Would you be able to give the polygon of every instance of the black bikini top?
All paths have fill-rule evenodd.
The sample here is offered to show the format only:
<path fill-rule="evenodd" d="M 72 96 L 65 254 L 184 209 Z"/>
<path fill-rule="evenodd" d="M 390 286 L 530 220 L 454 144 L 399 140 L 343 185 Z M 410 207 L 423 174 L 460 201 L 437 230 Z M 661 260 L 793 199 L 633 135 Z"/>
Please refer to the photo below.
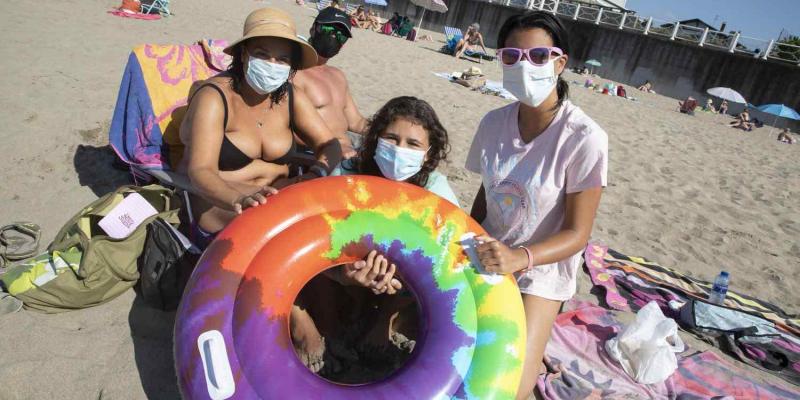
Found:
<path fill-rule="evenodd" d="M 211 87 L 217 91 L 221 96 L 224 108 L 223 139 L 220 150 L 218 165 L 219 171 L 232 171 L 241 169 L 250 164 L 253 160 L 232 143 L 225 133 L 228 119 L 228 106 L 226 98 L 223 91 L 215 84 L 211 83 L 207 83 L 200 86 L 194 93 L 205 87 Z M 294 138 L 293 107 L 293 87 L 289 84 L 288 89 L 289 112 L 290 128 L 292 135 L 292 140 L 291 145 L 287 153 L 280 157 L 275 159 L 266 161 L 277 164 L 284 165 L 288 164 L 296 151 L 297 146 Z"/>

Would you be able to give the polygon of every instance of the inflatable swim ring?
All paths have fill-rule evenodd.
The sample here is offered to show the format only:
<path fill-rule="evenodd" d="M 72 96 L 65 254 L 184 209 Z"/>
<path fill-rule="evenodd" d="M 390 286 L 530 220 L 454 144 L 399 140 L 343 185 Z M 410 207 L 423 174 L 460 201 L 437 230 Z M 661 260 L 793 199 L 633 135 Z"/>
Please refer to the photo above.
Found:
<path fill-rule="evenodd" d="M 323 399 L 501 399 L 514 397 L 520 380 L 525 348 L 525 318 L 519 290 L 511 277 L 479 273 L 462 247 L 462 241 L 468 242 L 469 232 L 484 233 L 479 225 L 455 205 L 419 187 L 368 176 L 343 176 L 319 179 L 291 186 L 268 200 L 268 204 L 248 210 L 224 229 L 203 255 L 191 277 L 178 310 L 175 332 L 175 361 L 182 395 L 188 399 Z M 421 327 L 415 350 L 406 364 L 384 380 L 362 385 L 340 385 L 321 378 L 309 371 L 297 358 L 290 339 L 288 317 L 295 298 L 308 281 L 326 268 L 360 259 L 375 248 L 395 263 L 419 303 Z"/>

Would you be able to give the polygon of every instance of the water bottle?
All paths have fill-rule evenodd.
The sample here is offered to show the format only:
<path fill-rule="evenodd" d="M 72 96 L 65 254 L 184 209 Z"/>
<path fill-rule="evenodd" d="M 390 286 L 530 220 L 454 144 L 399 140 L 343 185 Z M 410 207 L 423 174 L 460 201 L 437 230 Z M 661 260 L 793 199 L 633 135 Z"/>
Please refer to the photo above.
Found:
<path fill-rule="evenodd" d="M 726 296 L 727 290 L 728 290 L 729 276 L 728 272 L 722 270 L 715 280 L 711 291 L 709 294 L 708 300 L 712 303 L 718 304 L 722 304 Z"/>

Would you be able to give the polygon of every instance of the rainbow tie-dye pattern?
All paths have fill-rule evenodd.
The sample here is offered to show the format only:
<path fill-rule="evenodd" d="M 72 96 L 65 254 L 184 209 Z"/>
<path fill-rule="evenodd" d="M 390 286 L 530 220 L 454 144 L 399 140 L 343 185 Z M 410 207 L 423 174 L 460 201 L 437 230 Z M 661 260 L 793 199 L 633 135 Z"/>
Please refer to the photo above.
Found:
<path fill-rule="evenodd" d="M 437 398 L 486 399 L 514 398 L 519 383 L 525 352 L 525 318 L 519 291 L 513 278 L 479 274 L 462 249 L 460 239 L 469 232 L 484 233 L 478 224 L 453 204 L 421 188 L 374 177 L 350 176 L 325 178 L 291 186 L 269 200 L 267 204 L 247 211 L 226 228 L 204 254 L 188 285 L 179 311 L 176 327 L 176 361 L 182 392 L 189 398 L 207 398 L 207 375 L 202 366 L 197 341 L 202 333 L 217 330 L 224 338 L 236 389 L 231 398 L 366 398 L 429 399 Z M 414 354 L 407 364 L 384 381 L 358 386 L 337 385 L 311 374 L 295 357 L 288 332 L 288 316 L 295 298 L 307 281 L 328 267 L 360 259 L 375 248 L 394 262 L 420 304 L 422 328 Z"/>

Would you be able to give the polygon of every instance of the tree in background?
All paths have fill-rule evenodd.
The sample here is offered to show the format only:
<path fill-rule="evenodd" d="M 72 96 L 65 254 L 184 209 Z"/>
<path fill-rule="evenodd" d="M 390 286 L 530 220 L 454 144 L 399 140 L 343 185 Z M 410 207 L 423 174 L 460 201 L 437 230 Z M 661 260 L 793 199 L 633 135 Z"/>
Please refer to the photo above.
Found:
<path fill-rule="evenodd" d="M 773 47 L 770 57 L 774 57 L 793 62 L 800 62 L 800 37 L 796 36 L 790 36 L 782 40 Z M 792 46 L 780 46 L 780 44 L 787 44 Z"/>

